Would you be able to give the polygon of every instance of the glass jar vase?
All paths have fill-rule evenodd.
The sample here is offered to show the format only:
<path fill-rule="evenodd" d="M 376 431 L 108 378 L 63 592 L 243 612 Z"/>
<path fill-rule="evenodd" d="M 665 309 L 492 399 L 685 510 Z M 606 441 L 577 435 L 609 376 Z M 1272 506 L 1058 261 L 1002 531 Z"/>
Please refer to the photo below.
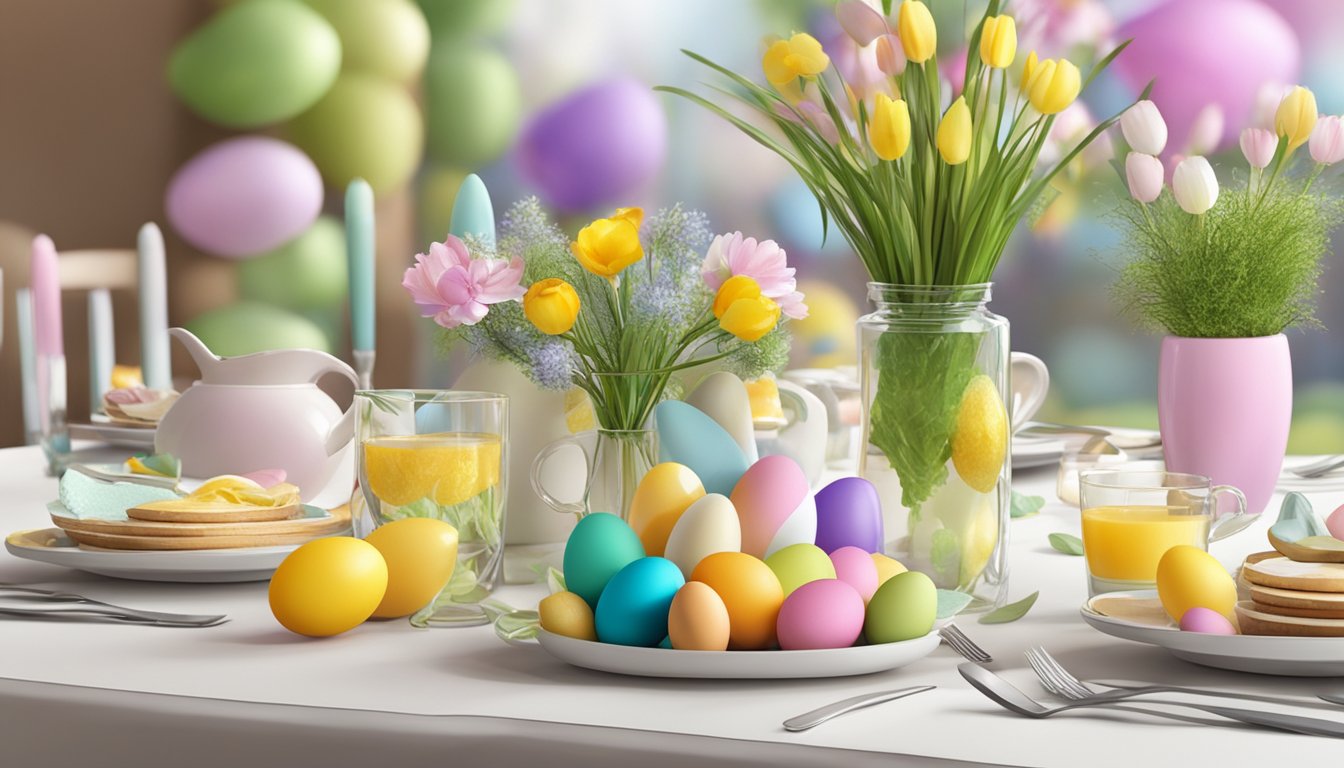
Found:
<path fill-rule="evenodd" d="M 927 573 L 939 588 L 961 591 L 973 597 L 967 611 L 988 610 L 1003 604 L 1007 589 L 1006 547 L 1010 509 L 1010 422 L 1003 395 L 1009 392 L 1009 322 L 987 310 L 992 285 L 926 286 L 869 283 L 869 296 L 875 311 L 858 319 L 858 333 L 863 411 L 863 438 L 858 473 L 873 483 L 882 501 L 887 552 L 911 569 Z"/>

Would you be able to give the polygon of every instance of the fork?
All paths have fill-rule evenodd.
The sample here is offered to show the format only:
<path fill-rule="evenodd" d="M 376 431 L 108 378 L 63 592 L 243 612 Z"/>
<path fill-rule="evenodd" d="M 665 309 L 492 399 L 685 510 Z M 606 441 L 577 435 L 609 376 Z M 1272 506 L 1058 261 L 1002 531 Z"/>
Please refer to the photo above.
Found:
<path fill-rule="evenodd" d="M 1069 673 L 1041 647 L 1028 649 L 1025 653 L 1028 662 L 1045 689 L 1050 693 L 1071 700 L 1084 699 L 1098 693 Z M 1174 713 L 1121 705 L 1117 705 L 1113 708 L 1190 723 L 1221 726 L 1230 725 L 1220 721 L 1216 721 Z"/>
<path fill-rule="evenodd" d="M 1326 475 L 1337 469 L 1344 466 L 1344 456 L 1334 455 L 1310 464 L 1287 470 L 1292 474 L 1305 479 L 1312 479 Z"/>
<path fill-rule="evenodd" d="M 967 636 L 954 624 L 948 624 L 938 630 L 940 638 L 945 642 L 957 653 L 970 661 L 983 664 L 993 662 L 992 656 Z"/>
<path fill-rule="evenodd" d="M 227 619 L 227 615 L 204 615 L 173 613 L 143 610 L 104 602 L 73 593 L 47 590 L 0 582 L 0 601 L 7 599 L 22 603 L 29 602 L 44 604 L 67 604 L 74 613 L 90 613 L 116 614 L 148 621 L 158 621 L 176 624 L 189 624 L 207 626 L 221 623 Z M 18 611 L 33 611 L 33 606 L 19 606 Z"/>

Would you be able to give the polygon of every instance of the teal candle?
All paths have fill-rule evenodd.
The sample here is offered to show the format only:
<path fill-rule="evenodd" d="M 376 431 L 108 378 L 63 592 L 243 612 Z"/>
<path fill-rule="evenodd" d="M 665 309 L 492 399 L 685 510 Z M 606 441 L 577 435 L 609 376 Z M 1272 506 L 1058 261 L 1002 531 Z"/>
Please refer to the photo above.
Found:
<path fill-rule="evenodd" d="M 450 233 L 460 238 L 470 236 L 481 239 L 491 250 L 495 248 L 495 222 L 491 200 L 486 187 L 480 178 L 475 174 L 470 174 L 464 180 L 459 189 L 454 202 L 450 227 Z"/>
<path fill-rule="evenodd" d="M 361 179 L 355 179 L 348 186 L 345 199 L 345 214 L 352 335 L 352 348 L 359 351 L 373 351 L 375 346 L 375 230 L 373 193 L 369 184 Z"/>

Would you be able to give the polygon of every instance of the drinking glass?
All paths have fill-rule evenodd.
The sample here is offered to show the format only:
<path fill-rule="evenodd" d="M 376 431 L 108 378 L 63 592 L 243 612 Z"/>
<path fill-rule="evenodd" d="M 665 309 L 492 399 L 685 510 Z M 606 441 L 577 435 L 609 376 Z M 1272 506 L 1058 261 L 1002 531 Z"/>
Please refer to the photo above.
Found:
<path fill-rule="evenodd" d="M 411 516 L 441 519 L 456 527 L 459 539 L 457 561 L 448 584 L 434 600 L 410 618 L 414 626 L 483 624 L 490 620 L 479 602 L 494 591 L 502 570 L 505 495 L 507 486 L 507 396 L 488 392 L 421 390 L 361 390 L 355 394 L 359 489 L 353 507 L 367 509 L 368 523 L 374 527 Z"/>
<path fill-rule="evenodd" d="M 1079 477 L 1084 551 L 1088 576 L 1089 595 L 1117 591 L 1155 588 L 1158 563 L 1168 548 L 1184 544 L 1206 549 L 1209 542 L 1220 540 L 1247 527 L 1256 517 L 1247 513 L 1246 499 L 1240 490 L 1226 485 L 1213 486 L 1208 477 L 1160 470 L 1120 469 L 1095 469 L 1082 472 Z M 1220 515 L 1217 497 L 1222 493 L 1234 498 L 1237 512 Z"/>

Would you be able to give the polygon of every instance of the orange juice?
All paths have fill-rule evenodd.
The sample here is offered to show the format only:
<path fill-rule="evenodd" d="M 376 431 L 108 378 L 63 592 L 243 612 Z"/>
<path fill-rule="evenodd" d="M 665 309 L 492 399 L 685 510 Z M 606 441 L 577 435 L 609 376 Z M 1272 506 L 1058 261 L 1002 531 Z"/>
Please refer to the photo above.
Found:
<path fill-rule="evenodd" d="M 1191 514 L 1188 507 L 1148 505 L 1125 505 L 1088 508 L 1082 511 L 1082 535 L 1088 570 L 1093 577 L 1110 581 L 1154 582 L 1159 560 L 1169 548 L 1182 544 L 1205 548 L 1211 519 L 1209 514 Z"/>

